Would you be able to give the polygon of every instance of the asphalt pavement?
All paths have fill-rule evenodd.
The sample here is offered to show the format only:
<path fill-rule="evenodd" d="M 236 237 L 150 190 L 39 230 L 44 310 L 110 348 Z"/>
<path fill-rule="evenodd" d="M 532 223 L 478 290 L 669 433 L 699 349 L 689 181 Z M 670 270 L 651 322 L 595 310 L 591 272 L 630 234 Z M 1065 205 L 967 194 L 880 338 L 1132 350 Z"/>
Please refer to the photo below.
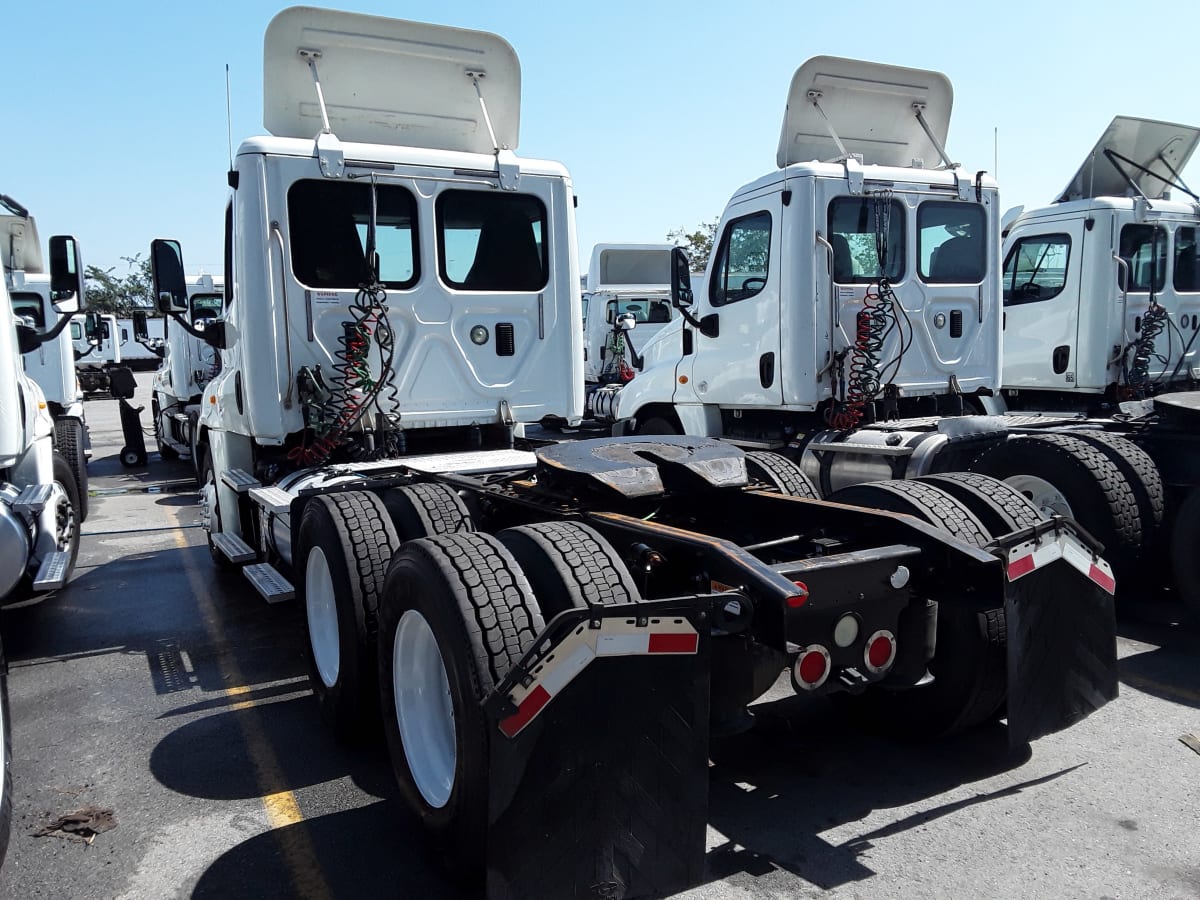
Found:
<path fill-rule="evenodd" d="M 147 467 L 124 469 L 116 458 L 122 443 L 116 401 L 95 398 L 85 404 L 95 452 L 89 466 L 93 501 L 74 578 L 60 593 L 0 613 L 10 672 L 15 813 L 8 858 L 0 875 L 0 896 L 16 898 L 462 897 L 426 850 L 416 822 L 401 804 L 382 748 L 341 746 L 323 726 L 308 688 L 303 615 L 296 603 L 267 606 L 240 576 L 221 573 L 209 558 L 188 463 L 162 461 L 152 449 Z M 1150 596 L 1129 601 L 1120 627 L 1121 697 L 1074 728 L 1010 753 L 1001 722 L 936 746 L 910 746 L 855 731 L 828 703 L 798 699 L 781 683 L 758 707 L 759 726 L 712 770 L 707 882 L 684 895 L 690 898 L 895 897 L 987 897 L 1194 898 L 1200 895 L 1200 756 L 1179 739 L 1200 732 L 1200 634 L 1173 622 L 1178 610 L 1168 597 Z M 117 825 L 88 842 L 33 833 L 57 818 L 88 806 L 111 810 Z M 149 373 L 141 373 L 137 402 L 149 406 Z"/>

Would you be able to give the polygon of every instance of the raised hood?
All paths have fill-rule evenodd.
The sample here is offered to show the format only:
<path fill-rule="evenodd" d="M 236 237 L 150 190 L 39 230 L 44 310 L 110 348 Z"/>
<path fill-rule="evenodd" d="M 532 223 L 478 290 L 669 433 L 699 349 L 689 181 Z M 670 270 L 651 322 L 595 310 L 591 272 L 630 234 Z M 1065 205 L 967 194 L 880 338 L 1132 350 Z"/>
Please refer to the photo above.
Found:
<path fill-rule="evenodd" d="M 0 258 L 5 269 L 12 270 L 21 270 L 28 273 L 42 273 L 45 269 L 35 221 L 32 216 L 0 215 Z"/>
<path fill-rule="evenodd" d="M 269 23 L 264 42 L 264 127 L 275 136 L 313 139 L 323 127 L 311 71 L 300 50 L 319 51 L 316 64 L 332 130 L 341 141 L 383 144 L 490 154 L 494 151 L 470 72 L 476 74 L 500 148 L 517 149 L 520 111 L 520 65 L 512 46 L 495 34 L 436 25 L 307 7 L 293 7 L 282 11 Z"/>
<path fill-rule="evenodd" d="M 913 103 L 922 103 L 925 120 L 940 144 L 945 146 L 953 103 L 953 91 L 949 79 L 941 73 L 828 56 L 810 58 L 795 73 L 791 83 L 776 161 L 781 168 L 793 163 L 837 158 L 841 153 L 829 132 L 823 111 L 849 153 L 862 155 L 864 164 L 910 166 L 914 158 L 921 158 L 928 167 L 939 164 L 941 157 L 914 114 Z M 810 92 L 819 92 L 820 111 L 814 104 Z"/>
<path fill-rule="evenodd" d="M 1174 179 L 1170 171 L 1183 172 L 1200 138 L 1200 128 L 1132 117 L 1116 116 L 1086 158 L 1058 200 L 1062 202 L 1102 196 L 1119 197 L 1133 193 L 1117 166 L 1124 170 L 1148 199 L 1159 199 L 1170 186 L 1163 178 Z M 1120 159 L 1111 159 L 1105 152 L 1110 151 L 1148 170 L 1150 174 Z"/>
<path fill-rule="evenodd" d="M 668 288 L 670 284 L 672 244 L 597 244 L 593 251 L 587 278 L 587 290 L 594 292 L 606 289 L 615 290 L 641 288 Z"/>

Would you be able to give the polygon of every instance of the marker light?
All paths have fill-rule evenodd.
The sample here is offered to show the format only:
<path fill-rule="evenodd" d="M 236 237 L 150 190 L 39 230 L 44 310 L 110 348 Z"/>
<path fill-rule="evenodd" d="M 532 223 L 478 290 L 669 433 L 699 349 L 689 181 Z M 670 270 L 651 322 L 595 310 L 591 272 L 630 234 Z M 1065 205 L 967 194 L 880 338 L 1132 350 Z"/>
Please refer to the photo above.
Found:
<path fill-rule="evenodd" d="M 896 644 L 894 636 L 889 631 L 881 630 L 876 632 L 867 640 L 864 655 L 864 662 L 867 669 L 873 674 L 878 674 L 889 668 L 894 661 L 896 650 Z"/>
<path fill-rule="evenodd" d="M 830 658 L 827 650 L 819 645 L 810 645 L 799 654 L 794 667 L 794 679 L 797 686 L 804 690 L 815 690 L 825 683 L 830 671 Z"/>
<path fill-rule="evenodd" d="M 843 648 L 851 646 L 858 637 L 860 629 L 858 619 L 852 614 L 847 614 L 838 620 L 834 628 L 833 637 L 834 642 L 838 647 Z"/>

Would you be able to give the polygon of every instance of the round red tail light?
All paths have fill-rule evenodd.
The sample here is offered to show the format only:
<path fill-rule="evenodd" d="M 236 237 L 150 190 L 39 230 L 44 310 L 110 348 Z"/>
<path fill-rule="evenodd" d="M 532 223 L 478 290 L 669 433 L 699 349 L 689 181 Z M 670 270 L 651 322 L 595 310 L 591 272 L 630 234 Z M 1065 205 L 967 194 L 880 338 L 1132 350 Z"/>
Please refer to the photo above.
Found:
<path fill-rule="evenodd" d="M 809 645 L 799 655 L 794 666 L 794 679 L 797 686 L 804 690 L 815 690 L 824 684 L 830 672 L 830 659 L 828 651 L 820 645 Z"/>
<path fill-rule="evenodd" d="M 864 662 L 867 669 L 874 674 L 881 673 L 890 667 L 894 661 L 896 652 L 896 640 L 890 631 L 880 630 L 871 635 L 867 640 L 864 655 Z"/>

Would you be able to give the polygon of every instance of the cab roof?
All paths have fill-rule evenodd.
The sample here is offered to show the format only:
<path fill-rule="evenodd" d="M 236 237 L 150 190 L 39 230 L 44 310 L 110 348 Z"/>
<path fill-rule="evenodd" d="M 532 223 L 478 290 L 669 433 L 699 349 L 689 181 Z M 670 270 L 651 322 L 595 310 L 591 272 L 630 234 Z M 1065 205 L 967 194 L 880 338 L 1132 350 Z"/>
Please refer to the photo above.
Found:
<path fill-rule="evenodd" d="M 1166 180 L 1177 181 L 1170 172 L 1182 173 L 1200 139 L 1200 128 L 1141 118 L 1116 116 L 1094 146 L 1056 202 L 1064 202 L 1096 197 L 1120 197 L 1134 194 L 1121 171 L 1126 173 L 1149 200 L 1160 199 L 1172 185 Z"/>
<path fill-rule="evenodd" d="M 932 167 L 940 161 L 939 153 L 922 128 L 914 112 L 913 103 L 922 103 L 922 114 L 938 142 L 945 146 L 953 103 L 953 91 L 949 79 L 942 73 L 830 56 L 816 56 L 807 61 L 793 74 L 777 154 L 777 164 L 781 169 L 792 163 L 834 159 L 841 154 L 827 127 L 823 111 L 849 153 L 862 155 L 864 163 L 891 166 L 910 166 L 915 157 Z M 820 108 L 813 105 L 814 92 Z"/>
<path fill-rule="evenodd" d="M 0 259 L 5 269 L 23 271 L 29 273 L 40 273 L 44 271 L 44 265 L 40 241 L 38 235 L 36 224 L 32 216 L 9 215 L 0 215 Z"/>
<path fill-rule="evenodd" d="M 671 278 L 671 260 L 674 246 L 670 244 L 598 244 L 594 247 L 587 276 L 587 290 L 593 292 L 609 289 L 629 290 L 642 288 L 659 289 L 669 285 Z"/>
<path fill-rule="evenodd" d="M 477 80 L 500 147 L 515 150 L 518 144 L 520 108 L 520 65 L 514 49 L 502 38 L 489 33 L 395 19 L 307 7 L 291 7 L 280 12 L 269 24 L 264 41 L 264 127 L 275 136 L 312 139 L 322 131 L 322 120 L 312 73 L 301 51 L 317 51 L 315 62 L 332 130 L 342 141 L 427 148 L 491 154 L 494 150 L 473 80 Z"/>

